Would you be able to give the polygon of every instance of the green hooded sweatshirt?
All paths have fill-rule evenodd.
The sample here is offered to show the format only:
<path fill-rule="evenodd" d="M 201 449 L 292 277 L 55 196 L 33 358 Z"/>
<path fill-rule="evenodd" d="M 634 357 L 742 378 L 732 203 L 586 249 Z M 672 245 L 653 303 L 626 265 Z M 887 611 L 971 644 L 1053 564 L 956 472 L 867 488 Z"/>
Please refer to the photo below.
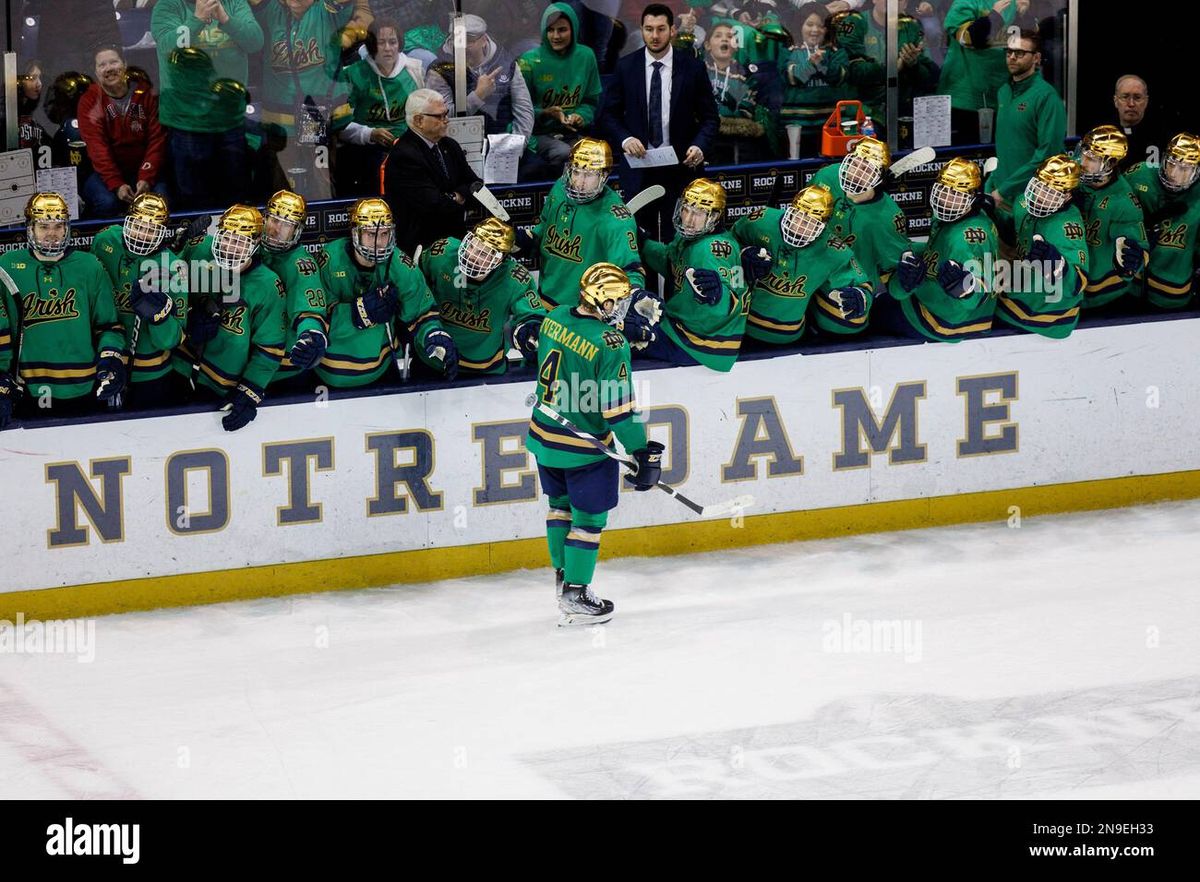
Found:
<path fill-rule="evenodd" d="M 594 122 L 601 95 L 601 84 L 595 55 L 591 49 L 578 43 L 579 26 L 575 11 L 565 3 L 552 3 L 544 10 L 541 21 L 541 46 L 524 53 L 517 62 L 526 81 L 535 110 L 534 135 L 574 134 L 556 120 L 542 113 L 547 107 L 559 106 L 567 115 L 575 113 L 584 119 L 584 129 Z M 551 18 L 560 14 L 567 17 L 572 27 L 572 40 L 567 49 L 560 53 L 551 49 L 546 33 Z"/>

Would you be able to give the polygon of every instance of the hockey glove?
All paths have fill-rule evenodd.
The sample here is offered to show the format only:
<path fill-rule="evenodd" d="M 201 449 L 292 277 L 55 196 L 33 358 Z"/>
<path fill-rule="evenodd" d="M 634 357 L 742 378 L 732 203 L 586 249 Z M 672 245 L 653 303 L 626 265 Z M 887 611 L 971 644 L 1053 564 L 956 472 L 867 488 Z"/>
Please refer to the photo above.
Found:
<path fill-rule="evenodd" d="M 1027 256 L 1028 260 L 1041 265 L 1043 275 L 1048 281 L 1061 277 L 1065 268 L 1065 262 L 1062 255 L 1055 246 L 1039 235 L 1035 234 Z"/>
<path fill-rule="evenodd" d="M 896 275 L 901 288 L 905 291 L 910 293 L 919 285 L 926 275 L 926 268 L 924 260 L 916 255 L 911 251 L 905 251 L 897 266 Z"/>
<path fill-rule="evenodd" d="M 947 260 L 941 264 L 938 274 L 938 283 L 948 296 L 958 299 L 963 299 L 969 296 L 974 292 L 976 285 L 976 280 L 972 273 L 965 270 L 957 261 Z"/>
<path fill-rule="evenodd" d="M 263 390 L 243 380 L 228 396 L 226 405 L 222 409 L 228 408 L 228 412 L 222 419 L 222 425 L 225 430 L 231 432 L 243 428 L 256 418 L 258 407 L 261 403 L 264 396 Z"/>
<path fill-rule="evenodd" d="M 164 291 L 159 266 L 156 264 L 151 266 L 139 280 L 131 292 L 131 306 L 134 312 L 143 319 L 155 325 L 162 324 L 171 314 L 175 305 L 168 293 Z"/>
<path fill-rule="evenodd" d="M 435 362 L 440 362 L 446 381 L 451 382 L 457 377 L 459 357 L 457 349 L 453 339 L 445 330 L 432 330 L 425 338 L 424 349 L 426 358 Z"/>
<path fill-rule="evenodd" d="M 517 226 L 514 231 L 515 235 L 515 242 L 518 252 L 536 250 L 538 244 L 533 234 L 534 226 Z"/>
<path fill-rule="evenodd" d="M 208 297 L 192 305 L 189 311 L 187 323 L 187 336 L 189 343 L 192 347 L 203 346 L 213 339 L 217 334 L 221 326 L 221 311 Z"/>
<path fill-rule="evenodd" d="M 99 356 L 97 371 L 97 386 L 96 397 L 100 400 L 107 402 L 114 398 L 125 386 L 127 373 L 125 362 L 120 352 L 113 350 L 102 350 Z"/>
<path fill-rule="evenodd" d="M 715 270 L 689 267 L 684 274 L 686 280 L 692 291 L 695 300 L 702 305 L 715 305 L 720 301 L 722 290 L 720 275 Z"/>
<path fill-rule="evenodd" d="M 290 352 L 289 357 L 293 367 L 300 371 L 308 370 L 317 364 L 326 352 L 328 344 L 328 338 L 322 330 L 316 329 L 308 329 L 301 333 L 298 337 Z"/>
<path fill-rule="evenodd" d="M 636 491 L 645 491 L 650 489 L 660 482 L 662 471 L 662 455 L 664 451 L 664 445 L 656 441 L 649 441 L 645 448 L 633 452 L 632 456 L 637 466 L 636 471 L 626 476 L 626 481 L 634 486 Z"/>
<path fill-rule="evenodd" d="M 619 328 L 634 349 L 643 349 L 655 340 L 657 336 L 650 321 L 639 312 L 631 309 L 626 315 Z"/>
<path fill-rule="evenodd" d="M 1114 256 L 1120 275 L 1128 277 L 1133 275 L 1142 268 L 1144 261 L 1144 254 L 1141 248 L 1136 242 L 1132 242 L 1122 235 L 1115 242 Z"/>
<path fill-rule="evenodd" d="M 864 288 L 856 286 L 848 286 L 832 290 L 828 295 L 828 299 L 839 307 L 844 318 L 848 320 L 856 320 L 864 317 L 867 312 L 867 298 L 868 292 Z"/>
<path fill-rule="evenodd" d="M 514 344 L 526 358 L 535 358 L 537 354 L 541 319 L 531 319 L 521 323 L 513 331 Z"/>
<path fill-rule="evenodd" d="M 394 283 L 388 282 L 372 289 L 356 299 L 351 310 L 352 325 L 359 330 L 364 330 L 379 324 L 384 324 L 391 320 L 398 308 L 398 291 Z"/>
<path fill-rule="evenodd" d="M 0 431 L 10 424 L 14 404 L 19 392 L 18 385 L 10 373 L 0 373 Z"/>
<path fill-rule="evenodd" d="M 741 249 L 741 264 L 745 283 L 747 290 L 752 289 L 760 279 L 769 274 L 772 262 L 772 258 L 764 247 L 751 245 Z"/>
<path fill-rule="evenodd" d="M 646 289 L 636 288 L 632 291 L 630 314 L 635 312 L 651 326 L 656 324 L 660 321 L 662 313 L 662 303 L 657 294 Z"/>

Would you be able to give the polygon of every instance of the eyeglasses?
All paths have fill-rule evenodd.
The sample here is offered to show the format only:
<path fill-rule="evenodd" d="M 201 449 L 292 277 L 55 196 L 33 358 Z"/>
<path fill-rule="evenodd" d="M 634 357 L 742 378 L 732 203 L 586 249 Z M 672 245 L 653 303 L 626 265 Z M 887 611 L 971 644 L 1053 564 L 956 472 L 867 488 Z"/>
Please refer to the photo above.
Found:
<path fill-rule="evenodd" d="M 1005 53 L 1006 57 L 1023 58 L 1026 56 L 1034 54 L 1032 51 L 1028 50 L 1005 48 Z"/>
<path fill-rule="evenodd" d="M 1147 101 L 1148 96 L 1143 94 L 1118 94 L 1114 96 L 1117 101 L 1131 103 L 1139 104 Z"/>
<path fill-rule="evenodd" d="M 438 114 L 428 113 L 423 113 L 419 115 L 436 119 L 442 121 L 448 120 L 449 112 L 448 110 Z"/>

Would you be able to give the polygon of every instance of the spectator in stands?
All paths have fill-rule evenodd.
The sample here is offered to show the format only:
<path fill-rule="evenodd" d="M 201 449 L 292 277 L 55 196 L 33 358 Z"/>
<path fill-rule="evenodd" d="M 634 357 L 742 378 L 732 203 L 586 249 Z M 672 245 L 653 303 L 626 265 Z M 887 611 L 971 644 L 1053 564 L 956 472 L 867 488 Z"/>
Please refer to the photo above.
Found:
<path fill-rule="evenodd" d="M 181 210 L 235 203 L 246 196 L 248 171 L 245 126 L 245 111 L 247 99 L 248 55 L 263 48 L 263 31 L 253 16 L 247 0 L 158 0 L 151 17 L 151 29 L 157 45 L 161 86 L 160 121 L 167 129 L 175 192 L 174 209 Z"/>
<path fill-rule="evenodd" d="M 997 93 L 1005 81 L 1005 62 L 1004 47 L 1007 41 L 1007 28 L 1011 26 L 1018 12 L 1024 13 L 1031 0 L 955 0 L 944 21 L 948 44 L 945 63 L 941 72 L 938 93 L 951 95 L 952 125 L 955 143 L 977 143 L 980 138 L 980 110 L 995 109 Z"/>
<path fill-rule="evenodd" d="M 1031 31 L 1024 31 L 1012 39 L 1005 53 L 1010 79 L 999 91 L 997 99 L 996 132 L 997 168 L 984 184 L 999 209 L 1009 211 L 1042 161 L 1062 151 L 1066 132 L 1066 115 L 1064 101 L 1040 73 L 1040 44 L 1037 34 Z"/>
<path fill-rule="evenodd" d="M 815 156 L 820 152 L 821 127 L 834 109 L 836 102 L 843 97 L 843 84 L 846 78 L 849 60 L 844 50 L 834 45 L 823 4 L 811 2 L 801 6 L 796 19 L 798 25 L 795 45 L 791 48 L 784 65 L 785 87 L 781 121 L 786 125 L 800 125 L 800 157 Z"/>
<path fill-rule="evenodd" d="M 41 99 L 43 91 L 42 66 L 38 60 L 31 60 L 25 64 L 22 72 L 18 77 L 18 105 L 19 121 L 18 148 L 31 148 L 35 155 L 35 162 L 40 148 L 50 143 L 49 136 L 33 116 Z"/>
<path fill-rule="evenodd" d="M 768 156 L 766 147 L 764 122 L 768 117 L 765 111 L 760 115 L 756 101 L 755 76 L 734 59 L 733 29 L 730 24 L 723 22 L 713 26 L 705 41 L 705 65 L 720 115 L 719 136 L 714 146 L 713 162 L 719 164 L 765 160 Z"/>
<path fill-rule="evenodd" d="M 333 195 L 330 171 L 332 143 L 331 133 L 349 113 L 338 76 L 343 30 L 348 27 L 355 10 L 352 0 L 291 0 L 259 4 L 255 11 L 271 49 L 263 54 L 263 105 L 262 118 L 267 128 L 267 152 L 274 155 L 272 186 L 276 189 L 288 189 L 308 199 L 327 199 Z"/>
<path fill-rule="evenodd" d="M 112 217 L 122 213 L 135 196 L 152 190 L 166 196 L 166 188 L 161 178 L 166 158 L 166 133 L 158 120 L 158 99 L 145 79 L 129 78 L 122 52 L 114 46 L 99 49 L 95 56 L 96 81 L 81 97 L 78 108 L 80 132 L 85 143 L 94 171 L 83 183 L 82 194 L 91 215 L 99 217 Z"/>
<path fill-rule="evenodd" d="M 449 112 L 442 98 L 432 89 L 419 89 L 411 94 L 406 103 L 407 131 L 396 140 L 385 163 L 385 196 L 396 222 L 396 243 L 405 252 L 411 255 L 417 244 L 428 245 L 438 239 L 452 236 L 461 239 L 466 231 L 466 205 L 473 192 L 473 184 L 481 183 L 457 142 L 447 136 Z"/>
<path fill-rule="evenodd" d="M 1116 118 L 1114 122 L 1126 137 L 1129 150 L 1118 166 L 1122 172 L 1136 163 L 1150 158 L 1151 148 L 1162 148 L 1166 139 L 1165 133 L 1156 122 L 1153 113 L 1147 113 L 1149 106 L 1149 94 L 1147 82 L 1139 76 L 1129 74 L 1119 78 L 1115 85 L 1113 99 Z"/>
<path fill-rule="evenodd" d="M 519 64 L 530 94 L 535 114 L 531 147 L 546 166 L 545 177 L 558 176 L 570 154 L 570 148 L 594 122 L 601 99 L 601 86 L 596 58 L 591 49 L 578 43 L 576 36 L 580 27 L 574 10 L 565 3 L 550 3 L 541 16 L 542 44 L 520 56 Z"/>
<path fill-rule="evenodd" d="M 349 114 L 343 109 L 334 112 L 339 140 L 337 170 L 339 195 L 379 194 L 379 169 L 390 146 L 408 128 L 404 116 L 404 106 L 409 95 L 423 86 L 423 65 L 400 50 L 405 36 L 396 23 L 385 19 L 375 19 L 368 31 L 366 42 L 368 57 L 359 60 L 343 70 L 341 76 L 348 89 Z"/>
<path fill-rule="evenodd" d="M 466 114 L 484 115 L 486 134 L 517 133 L 527 138 L 532 134 L 534 122 L 533 108 L 528 87 L 519 69 L 516 57 L 489 37 L 487 21 L 477 15 L 469 14 L 463 17 L 466 30 L 467 96 Z M 452 38 L 448 38 L 442 48 L 442 57 L 430 67 L 427 85 L 441 96 L 451 114 L 455 114 L 454 93 L 455 73 Z"/>

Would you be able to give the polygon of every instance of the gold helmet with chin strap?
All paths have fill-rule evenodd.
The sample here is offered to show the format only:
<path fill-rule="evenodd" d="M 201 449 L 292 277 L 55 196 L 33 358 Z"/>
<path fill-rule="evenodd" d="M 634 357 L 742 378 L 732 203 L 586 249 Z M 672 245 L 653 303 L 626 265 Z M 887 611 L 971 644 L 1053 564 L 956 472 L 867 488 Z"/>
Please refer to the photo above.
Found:
<path fill-rule="evenodd" d="M 839 183 L 844 191 L 850 195 L 861 194 L 880 185 L 884 171 L 890 166 L 891 161 L 889 148 L 885 143 L 874 137 L 863 137 L 854 144 L 839 165 L 838 173 Z"/>
<path fill-rule="evenodd" d="M 685 238 L 694 238 L 711 232 L 725 216 L 726 196 L 724 188 L 718 183 L 706 178 L 698 178 L 685 186 L 677 203 L 673 220 L 676 231 Z M 707 213 L 707 217 L 703 225 L 698 229 L 688 229 L 683 222 L 683 213 L 686 208 Z"/>
<path fill-rule="evenodd" d="M 32 250 L 42 255 L 51 257 L 62 254 L 66 251 L 70 237 L 70 227 L 69 208 L 64 198 L 56 192 L 37 192 L 27 201 L 24 213 L 26 221 L 27 242 Z M 36 229 L 40 223 L 64 223 L 63 237 L 59 242 L 43 243 L 38 240 L 35 234 Z"/>
<path fill-rule="evenodd" d="M 364 260 L 373 263 L 378 263 L 388 259 L 395 248 L 394 221 L 391 209 L 386 201 L 376 196 L 357 200 L 350 211 L 351 238 L 354 249 Z M 375 246 L 368 249 L 362 242 L 362 232 L 372 230 L 376 232 Z M 388 233 L 387 240 L 383 245 L 379 245 L 379 234 Z"/>
<path fill-rule="evenodd" d="M 826 187 L 819 185 L 810 185 L 799 191 L 793 198 L 781 217 L 781 234 L 786 244 L 794 248 L 805 247 L 821 235 L 833 210 L 833 198 L 831 193 Z"/>
<path fill-rule="evenodd" d="M 1128 154 L 1128 140 L 1125 134 L 1115 126 L 1106 124 L 1094 128 L 1085 134 L 1081 141 L 1080 148 L 1081 182 L 1091 185 L 1103 184 L 1112 176 L 1118 165 Z M 1100 165 L 1096 171 L 1088 172 L 1084 164 L 1089 160 L 1096 161 Z"/>
<path fill-rule="evenodd" d="M 135 196 L 123 224 L 122 233 L 125 246 L 131 253 L 141 256 L 146 256 L 155 252 L 162 244 L 166 236 L 169 217 L 169 208 L 166 199 L 158 193 L 148 191 Z"/>
<path fill-rule="evenodd" d="M 263 217 L 256 207 L 242 204 L 235 204 L 226 210 L 218 221 L 217 230 L 212 241 L 213 257 L 221 268 L 228 270 L 237 269 L 254 256 L 260 245 L 263 228 Z"/>
<path fill-rule="evenodd" d="M 580 303 L 596 312 L 601 319 L 609 324 L 618 324 L 624 319 L 629 307 L 632 286 L 626 273 L 617 265 L 603 261 L 586 269 L 580 279 Z"/>
<path fill-rule="evenodd" d="M 466 234 L 459 246 L 457 263 L 459 271 L 468 278 L 477 281 L 484 279 L 502 263 L 505 256 L 514 252 L 516 248 L 514 228 L 494 217 L 488 217 Z"/>
<path fill-rule="evenodd" d="M 1026 207 L 1033 217 L 1046 217 L 1063 208 L 1070 200 L 1072 192 L 1080 185 L 1081 166 L 1067 154 L 1058 154 L 1044 159 L 1028 183 L 1025 192 Z"/>
<path fill-rule="evenodd" d="M 273 194 L 267 202 L 265 208 L 265 215 L 284 224 L 292 224 L 291 235 L 285 238 L 275 238 L 264 228 L 263 244 L 272 251 L 285 251 L 295 246 L 301 237 L 307 213 L 307 203 L 303 197 L 291 191 L 284 189 Z"/>
<path fill-rule="evenodd" d="M 572 200 L 578 202 L 586 202 L 596 198 L 603 191 L 614 164 L 613 155 L 609 144 L 605 141 L 585 136 L 573 145 L 569 158 L 564 167 L 562 179 L 567 196 Z"/>
<path fill-rule="evenodd" d="M 1191 187 L 1200 171 L 1200 138 L 1188 132 L 1182 132 L 1170 138 L 1159 172 L 1161 182 L 1168 189 L 1174 192 L 1180 192 Z"/>
<path fill-rule="evenodd" d="M 952 222 L 966 215 L 974 205 L 982 185 L 982 175 L 979 167 L 975 162 L 956 156 L 950 160 L 942 167 L 931 189 L 930 204 L 935 216 L 942 222 Z"/>

